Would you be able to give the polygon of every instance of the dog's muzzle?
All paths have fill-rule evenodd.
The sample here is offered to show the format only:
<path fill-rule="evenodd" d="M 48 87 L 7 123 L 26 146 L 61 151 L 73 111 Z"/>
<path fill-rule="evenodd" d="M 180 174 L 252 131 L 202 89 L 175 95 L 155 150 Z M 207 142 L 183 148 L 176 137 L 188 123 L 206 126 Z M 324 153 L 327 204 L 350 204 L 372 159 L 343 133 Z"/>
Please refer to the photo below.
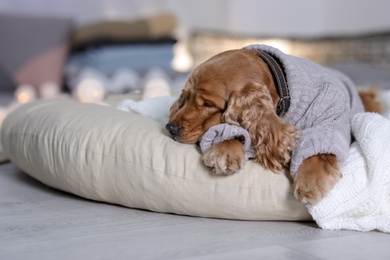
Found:
<path fill-rule="evenodd" d="M 167 131 L 173 136 L 178 136 L 180 133 L 181 127 L 174 123 L 168 123 L 166 126 Z"/>

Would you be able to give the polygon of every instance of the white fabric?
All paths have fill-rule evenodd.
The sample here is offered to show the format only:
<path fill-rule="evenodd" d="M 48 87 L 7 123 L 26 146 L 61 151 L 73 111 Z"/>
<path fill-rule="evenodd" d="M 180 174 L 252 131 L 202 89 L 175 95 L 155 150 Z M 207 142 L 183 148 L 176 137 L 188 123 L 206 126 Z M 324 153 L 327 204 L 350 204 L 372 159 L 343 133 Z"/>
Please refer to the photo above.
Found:
<path fill-rule="evenodd" d="M 137 101 L 130 99 L 125 99 L 121 101 L 117 104 L 117 109 L 128 112 L 131 110 L 145 116 L 147 116 L 159 121 L 161 123 L 165 125 L 169 119 L 169 109 L 177 98 L 170 96 L 162 96 L 158 97 Z"/>
<path fill-rule="evenodd" d="M 341 169 L 343 177 L 323 200 L 316 204 L 310 205 L 306 205 L 313 218 L 321 228 L 334 230 L 343 229 L 363 231 L 376 230 L 386 232 L 390 232 L 390 119 L 390 112 L 383 116 L 372 113 L 362 113 L 357 115 L 353 118 L 352 125 L 352 130 L 356 140 L 352 145 L 349 152 L 349 156 L 346 163 Z"/>
<path fill-rule="evenodd" d="M 206 217 L 251 220 L 311 220 L 306 207 L 294 198 L 290 180 L 283 174 L 273 174 L 252 161 L 247 161 L 241 173 L 228 176 L 217 176 L 204 166 L 198 146 L 181 144 L 171 139 L 164 127 L 157 121 L 132 112 L 124 112 L 112 107 L 78 103 L 70 100 L 40 101 L 24 105 L 9 115 L 4 122 L 1 137 L 4 150 L 13 162 L 26 173 L 49 186 L 90 199 L 122 205 L 127 207 L 147 209 L 154 211 Z"/>

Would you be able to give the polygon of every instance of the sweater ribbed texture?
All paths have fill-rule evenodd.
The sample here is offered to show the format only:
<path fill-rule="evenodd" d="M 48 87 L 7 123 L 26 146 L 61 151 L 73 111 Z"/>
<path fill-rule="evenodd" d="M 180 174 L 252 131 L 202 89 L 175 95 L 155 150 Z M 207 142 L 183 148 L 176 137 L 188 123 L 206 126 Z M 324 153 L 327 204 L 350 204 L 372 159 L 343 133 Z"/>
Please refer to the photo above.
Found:
<path fill-rule="evenodd" d="M 249 132 L 243 128 L 235 125 L 231 125 L 224 123 L 226 124 L 221 124 L 214 126 L 210 128 L 204 133 L 200 139 L 200 143 L 199 143 L 202 153 L 203 153 L 211 146 L 219 143 L 226 140 L 239 139 L 243 142 L 245 150 L 245 156 L 246 160 L 254 157 L 254 150 L 251 144 L 251 138 Z"/>
<path fill-rule="evenodd" d="M 356 87 L 348 77 L 340 72 L 320 65 L 305 59 L 285 54 L 274 48 L 269 46 L 256 44 L 245 47 L 245 49 L 264 51 L 268 53 L 280 61 L 284 69 L 289 90 L 291 97 L 291 104 L 289 110 L 283 117 L 285 121 L 296 126 L 302 132 L 302 136 L 297 140 L 295 148 L 292 153 L 292 157 L 290 167 L 291 174 L 294 175 L 303 161 L 308 157 L 319 154 L 327 153 L 336 155 L 340 164 L 344 163 L 347 157 L 351 141 L 351 120 L 355 114 L 365 111 L 357 91 Z"/>
<path fill-rule="evenodd" d="M 320 65 L 305 59 L 285 54 L 274 48 L 269 46 L 256 44 L 245 47 L 245 49 L 262 51 L 266 52 L 279 60 L 283 67 L 285 74 L 291 98 L 291 104 L 289 110 L 282 118 L 285 121 L 296 126 L 301 132 L 301 136 L 296 142 L 296 146 L 292 153 L 290 165 L 290 173 L 294 176 L 302 162 L 309 157 L 319 154 L 332 154 L 336 155 L 341 166 L 345 161 L 349 150 L 351 139 L 351 120 L 356 113 L 364 112 L 364 108 L 354 84 L 349 78 L 340 72 Z"/>

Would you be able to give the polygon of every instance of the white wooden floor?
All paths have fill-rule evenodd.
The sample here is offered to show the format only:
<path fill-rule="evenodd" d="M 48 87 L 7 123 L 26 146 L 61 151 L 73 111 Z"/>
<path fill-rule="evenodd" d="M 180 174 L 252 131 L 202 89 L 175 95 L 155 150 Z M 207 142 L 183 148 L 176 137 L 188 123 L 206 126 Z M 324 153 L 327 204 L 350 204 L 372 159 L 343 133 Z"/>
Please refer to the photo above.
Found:
<path fill-rule="evenodd" d="M 325 231 L 318 228 L 314 223 L 285 222 L 238 221 L 201 218 L 158 213 L 121 207 L 87 200 L 46 187 L 23 173 L 12 163 L 0 164 L 0 259 L 301 259 L 390 259 L 390 235 L 377 232 L 362 233 L 347 231 Z"/>

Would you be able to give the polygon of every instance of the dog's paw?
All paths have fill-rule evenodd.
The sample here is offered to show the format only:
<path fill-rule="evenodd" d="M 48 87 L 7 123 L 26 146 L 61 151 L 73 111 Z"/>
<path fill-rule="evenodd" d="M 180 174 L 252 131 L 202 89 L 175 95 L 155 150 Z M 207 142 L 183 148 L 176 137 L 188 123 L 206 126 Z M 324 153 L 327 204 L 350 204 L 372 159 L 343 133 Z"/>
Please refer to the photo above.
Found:
<path fill-rule="evenodd" d="M 333 155 L 319 155 L 308 158 L 304 161 L 300 167 L 294 178 L 294 196 L 303 203 L 313 203 L 317 202 L 326 196 L 328 193 L 334 186 L 342 177 L 342 175 L 338 168 L 337 158 Z"/>
<path fill-rule="evenodd" d="M 237 172 L 243 167 L 245 160 L 245 151 L 244 147 L 240 141 L 236 140 L 227 140 L 212 146 L 204 153 L 202 157 L 204 164 L 212 169 L 214 173 L 219 174 L 225 174 L 229 175 Z"/>

